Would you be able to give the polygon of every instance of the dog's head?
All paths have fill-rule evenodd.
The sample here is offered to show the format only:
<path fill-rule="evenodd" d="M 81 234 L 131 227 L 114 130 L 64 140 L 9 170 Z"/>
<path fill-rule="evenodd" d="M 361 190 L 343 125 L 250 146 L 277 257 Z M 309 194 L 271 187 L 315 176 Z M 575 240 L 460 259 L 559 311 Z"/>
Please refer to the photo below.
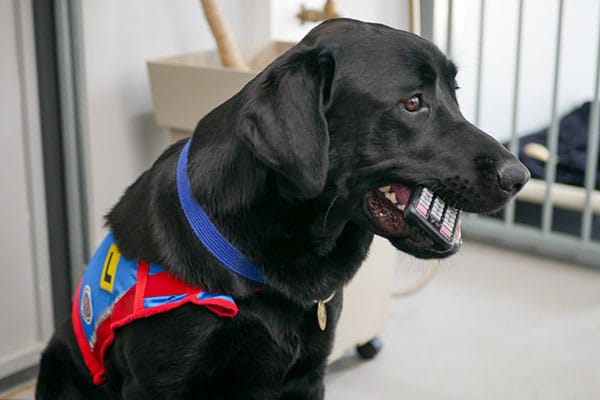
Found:
<path fill-rule="evenodd" d="M 261 161 L 276 173 L 279 191 L 285 199 L 301 199 L 323 205 L 325 224 L 346 218 L 378 235 L 388 238 L 395 247 L 419 257 L 443 257 L 454 253 L 457 248 L 444 252 L 437 251 L 418 233 L 405 223 L 402 210 L 414 188 L 420 185 L 428 187 L 453 206 L 467 212 L 488 213 L 501 209 L 527 182 L 529 174 L 523 165 L 497 141 L 464 119 L 460 111 L 456 97 L 456 67 L 431 43 L 415 35 L 377 24 L 370 24 L 339 18 L 322 24 L 305 37 L 300 43 L 278 59 L 249 84 L 253 97 L 244 98 L 239 135 Z"/>

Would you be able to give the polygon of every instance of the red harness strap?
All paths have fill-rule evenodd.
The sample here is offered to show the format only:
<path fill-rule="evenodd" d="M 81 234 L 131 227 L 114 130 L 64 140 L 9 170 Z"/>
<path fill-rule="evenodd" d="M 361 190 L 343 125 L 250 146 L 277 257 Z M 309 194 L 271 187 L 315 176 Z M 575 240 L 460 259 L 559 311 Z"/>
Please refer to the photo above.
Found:
<path fill-rule="evenodd" d="M 116 300 L 104 311 L 96 324 L 95 331 L 90 341 L 86 338 L 83 328 L 80 310 L 81 281 L 76 292 L 72 310 L 72 322 L 77 342 L 85 363 L 93 377 L 93 381 L 96 385 L 103 383 L 106 379 L 104 375 L 104 359 L 107 350 L 114 340 L 115 331 L 137 319 L 148 317 L 174 309 L 187 303 L 191 303 L 206 307 L 210 311 L 222 317 L 233 317 L 237 315 L 238 309 L 235 303 L 227 296 L 216 296 L 208 294 L 201 289 L 187 284 L 164 271 L 149 275 L 149 264 L 140 260 L 136 274 L 137 283 Z"/>

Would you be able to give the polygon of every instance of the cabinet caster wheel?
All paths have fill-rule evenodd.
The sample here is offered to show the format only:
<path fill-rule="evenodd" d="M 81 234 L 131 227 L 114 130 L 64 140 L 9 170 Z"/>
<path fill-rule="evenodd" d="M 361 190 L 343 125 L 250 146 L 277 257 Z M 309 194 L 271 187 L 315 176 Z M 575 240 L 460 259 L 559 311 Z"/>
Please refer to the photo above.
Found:
<path fill-rule="evenodd" d="M 383 345 L 381 340 L 377 337 L 366 343 L 361 345 L 357 345 L 356 348 L 358 354 L 362 359 L 369 360 L 374 358 L 380 351 Z"/>

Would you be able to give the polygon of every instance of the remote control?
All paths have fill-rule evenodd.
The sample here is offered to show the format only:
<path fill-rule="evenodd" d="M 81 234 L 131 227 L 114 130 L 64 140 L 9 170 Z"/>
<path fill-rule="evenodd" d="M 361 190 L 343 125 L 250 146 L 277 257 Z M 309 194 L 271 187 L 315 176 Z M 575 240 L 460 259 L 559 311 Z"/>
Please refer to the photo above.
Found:
<path fill-rule="evenodd" d="M 435 248 L 442 251 L 446 251 L 460 244 L 460 210 L 450 207 L 433 192 L 425 187 L 420 187 L 413 191 L 411 198 L 404 212 L 404 219 L 410 225 L 419 229 Z"/>

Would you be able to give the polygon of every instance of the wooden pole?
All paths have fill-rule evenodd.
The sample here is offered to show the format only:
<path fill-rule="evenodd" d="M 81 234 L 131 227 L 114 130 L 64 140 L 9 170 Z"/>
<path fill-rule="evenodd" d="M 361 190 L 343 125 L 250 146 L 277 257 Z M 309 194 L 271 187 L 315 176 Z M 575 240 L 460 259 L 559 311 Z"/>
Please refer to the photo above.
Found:
<path fill-rule="evenodd" d="M 205 17 L 211 30 L 216 42 L 221 62 L 224 67 L 246 70 L 250 69 L 242 57 L 236 44 L 230 29 L 225 20 L 217 0 L 200 0 Z"/>

